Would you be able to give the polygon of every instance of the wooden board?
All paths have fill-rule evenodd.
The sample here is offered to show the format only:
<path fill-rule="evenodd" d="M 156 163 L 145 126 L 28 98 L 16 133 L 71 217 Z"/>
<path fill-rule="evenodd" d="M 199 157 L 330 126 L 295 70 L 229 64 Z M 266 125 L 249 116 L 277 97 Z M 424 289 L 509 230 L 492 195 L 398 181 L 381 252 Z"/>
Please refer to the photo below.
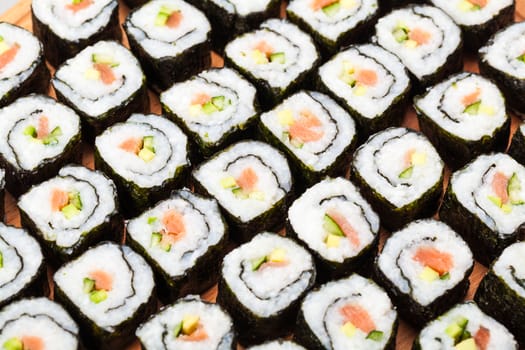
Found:
<path fill-rule="evenodd" d="M 16 24 L 29 30 L 32 30 L 31 16 L 30 8 L 31 0 L 21 0 L 11 9 L 0 16 L 0 21 L 4 21 Z M 418 331 L 401 320 L 396 341 L 396 349 L 401 350 L 406 350 L 411 349 L 412 343 Z M 20 218 L 14 199 L 7 193 L 5 202 L 6 214 L 6 223 L 20 227 Z M 465 299 L 470 300 L 473 296 L 478 285 L 487 270 L 485 267 L 478 263 L 476 263 L 470 278 L 471 285 Z M 410 128 L 419 129 L 414 110 L 411 108 L 406 111 L 403 125 Z M 85 145 L 83 151 L 83 164 L 93 169 L 93 151 L 90 145 Z M 521 21 L 525 20 L 525 0 L 516 0 L 516 21 Z M 466 55 L 464 69 L 467 71 L 478 72 L 474 56 Z M 161 112 L 158 96 L 150 91 L 151 112 L 160 114 Z M 217 293 L 216 286 L 202 295 L 205 300 L 214 301 Z M 221 67 L 223 63 L 222 58 L 215 54 L 212 54 L 212 64 L 217 67 Z M 129 10 L 125 5 L 121 5 L 120 18 L 122 22 Z M 135 339 L 133 343 L 125 350 L 140 350 L 140 346 Z M 512 133 L 516 130 L 519 120 L 513 116 Z M 382 242 L 388 233 L 382 231 Z M 445 185 L 448 181 L 449 172 L 447 170 Z M 51 281 L 52 271 L 48 271 L 49 279 Z M 50 95 L 54 97 L 54 92 L 50 90 Z M 126 38 L 123 43 L 127 45 Z"/>

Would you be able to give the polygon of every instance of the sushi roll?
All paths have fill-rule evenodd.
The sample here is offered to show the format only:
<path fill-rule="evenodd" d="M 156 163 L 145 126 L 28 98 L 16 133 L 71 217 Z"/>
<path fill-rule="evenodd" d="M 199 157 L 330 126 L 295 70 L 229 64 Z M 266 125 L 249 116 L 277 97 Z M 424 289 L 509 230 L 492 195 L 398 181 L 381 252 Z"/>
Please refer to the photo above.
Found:
<path fill-rule="evenodd" d="M 259 129 L 264 139 L 287 154 L 296 179 L 300 179 L 299 183 L 305 187 L 312 185 L 328 175 L 333 176 L 344 175 L 348 167 L 349 160 L 357 144 L 355 124 L 352 118 L 334 101 L 329 97 L 323 94 L 311 91 L 302 91 L 288 98 L 272 110 L 261 115 Z"/>
<path fill-rule="evenodd" d="M 449 225 L 466 240 L 473 252 L 476 260 L 487 266 L 510 244 L 525 237 L 525 168 L 507 155 L 499 153 L 488 155 L 481 155 L 463 168 L 452 174 L 439 214 L 441 220 Z"/>
<path fill-rule="evenodd" d="M 127 223 L 127 243 L 144 257 L 154 269 L 159 287 L 159 296 L 164 300 L 171 302 L 181 296 L 191 293 L 202 293 L 211 287 L 217 282 L 219 274 L 219 266 L 226 250 L 228 234 L 226 225 L 221 215 L 217 202 L 194 194 L 187 189 L 183 189 L 173 193 L 169 199 L 163 201 Z"/>
<path fill-rule="evenodd" d="M 462 29 L 465 45 L 466 48 L 472 51 L 476 51 L 487 42 L 490 37 L 500 29 L 514 22 L 515 0 L 457 0 L 453 1 L 449 0 L 430 0 L 430 3 L 446 12 Z"/>
<path fill-rule="evenodd" d="M 123 224 L 118 213 L 118 203 L 116 199 L 116 189 L 112 181 L 98 171 L 93 171 L 80 166 L 66 166 L 59 171 L 58 176 L 33 187 L 19 198 L 18 205 L 20 212 L 22 226 L 26 228 L 38 239 L 50 261 L 57 265 L 69 260 L 85 251 L 90 246 L 104 239 L 110 239 L 119 240 L 122 233 Z"/>
<path fill-rule="evenodd" d="M 20 297 L 48 295 L 49 289 L 47 279 L 47 271 L 42 252 L 38 242 L 32 237 L 25 230 L 5 225 L 0 222 L 0 307 L 5 305 Z"/>
<path fill-rule="evenodd" d="M 308 82 L 309 75 L 317 65 L 319 58 L 316 47 L 310 37 L 293 24 L 285 20 L 277 19 L 270 19 L 261 24 L 260 29 L 241 35 L 225 46 L 225 64 L 238 70 L 250 80 L 256 87 L 259 93 L 259 99 L 264 108 L 271 108 L 285 97 L 296 91 L 304 83 Z"/>
<path fill-rule="evenodd" d="M 474 262 L 471 250 L 459 235 L 444 223 L 430 219 L 416 221 L 408 225 L 388 238 L 381 252 L 376 259 L 374 269 L 376 280 L 386 289 L 398 308 L 401 315 L 415 326 L 419 326 L 435 318 L 464 298 L 469 286 L 469 276 L 473 269 Z"/>
<path fill-rule="evenodd" d="M 3 107 L 11 103 L 18 98 L 32 92 L 37 93 L 47 93 L 50 79 L 50 74 L 45 62 L 43 47 L 42 43 L 30 32 L 20 27 L 4 22 L 0 22 L 0 107 Z"/>
<path fill-rule="evenodd" d="M 0 344 L 4 350 L 30 350 L 49 349 L 72 350 L 79 350 L 84 349 L 78 339 L 79 333 L 79 329 L 76 323 L 61 305 L 46 298 L 31 298 L 22 300 L 13 303 L 0 310 Z"/>
<path fill-rule="evenodd" d="M 229 224 L 234 239 L 242 242 L 250 240 L 256 232 L 261 230 L 280 229 L 292 194 L 292 176 L 286 158 L 279 152 L 267 144 L 256 141 L 243 141 L 230 146 L 193 170 L 193 180 L 196 191 L 204 195 L 214 197 L 218 202 Z"/>
<path fill-rule="evenodd" d="M 122 36 L 119 23 L 119 6 L 117 0 L 40 0 L 31 2 L 32 23 L 34 32 L 43 42 L 46 59 L 56 68 L 67 59 L 73 57 L 86 47 L 92 45 L 101 40 L 121 40 Z"/>
<path fill-rule="evenodd" d="M 337 52 L 340 48 L 352 43 L 359 42 L 363 42 L 367 40 L 379 16 L 379 11 L 378 0 L 293 0 L 289 2 L 286 10 L 288 18 L 312 36 L 325 55 L 330 56 Z"/>
<path fill-rule="evenodd" d="M 520 164 L 525 165 L 525 123 L 522 122 L 517 129 L 513 135 L 511 143 L 508 152 L 508 154 L 520 163 Z"/>
<path fill-rule="evenodd" d="M 19 195 L 25 192 L 33 185 L 48 179 L 56 174 L 61 167 L 70 162 L 80 161 L 81 147 L 81 132 L 80 119 L 74 111 L 67 107 L 44 95 L 32 95 L 18 99 L 10 105 L 0 110 L 0 139 L 6 140 L 0 144 L 0 164 L 6 171 L 7 188 L 11 194 Z"/>
<path fill-rule="evenodd" d="M 525 266 L 524 262 L 525 252 L 525 242 L 520 242 L 513 244 L 506 248 L 493 264 L 490 269 L 481 282 L 475 295 L 475 300 L 483 311 L 496 319 L 503 324 L 515 335 L 521 346 L 525 346 L 525 327 L 523 321 L 525 318 L 525 288 L 524 284 L 525 276 Z"/>
<path fill-rule="evenodd" d="M 74 260 L 67 263 L 55 272 L 53 279 L 54 283 L 54 298 L 66 308 L 80 325 L 82 338 L 92 349 L 121 349 L 132 340 L 133 334 L 137 326 L 156 310 L 155 288 L 152 270 L 143 258 L 128 247 L 109 242 L 103 242 L 87 251 Z"/>
<path fill-rule="evenodd" d="M 209 157 L 226 146 L 239 139 L 246 137 L 250 132 L 251 126 L 255 123 L 259 109 L 255 88 L 238 73 L 230 68 L 209 69 L 184 82 L 175 84 L 169 89 L 160 95 L 163 112 L 171 119 L 175 121 L 189 136 L 196 153 L 205 158 Z"/>
<path fill-rule="evenodd" d="M 262 344 L 250 347 L 246 350 L 306 350 L 306 349 L 292 341 L 288 340 L 275 340 L 273 341 L 269 341 Z"/>
<path fill-rule="evenodd" d="M 372 134 L 388 127 L 400 125 L 409 98 L 411 86 L 409 77 L 406 69 L 397 57 L 377 45 L 371 44 L 352 46 L 336 55 L 318 69 L 317 83 L 320 90 L 326 92 L 341 104 L 351 115 L 356 121 L 360 140 L 363 141 Z"/>
<path fill-rule="evenodd" d="M 505 96 L 509 107 L 521 117 L 525 117 L 525 101 L 523 97 L 525 94 L 525 20 L 511 25 L 495 34 L 486 45 L 479 50 L 479 67 L 481 74 L 496 82 L 496 83 Z"/>
<path fill-rule="evenodd" d="M 83 124 L 83 133 L 89 140 L 101 133 L 104 129 L 112 124 L 126 119 L 134 112 L 146 112 L 149 108 L 149 100 L 144 76 L 138 62 L 131 52 L 117 42 L 109 41 L 102 41 L 86 48 L 58 68 L 52 80 L 52 84 L 55 90 L 58 100 L 75 110 L 82 120 Z"/>
<path fill-rule="evenodd" d="M 439 199 L 443 191 L 444 165 L 436 150 L 423 134 L 404 128 L 389 128 L 370 137 L 366 143 L 359 147 L 355 153 L 351 167 L 351 178 L 360 189 L 362 194 L 372 206 L 381 218 L 381 224 L 391 230 L 398 229 L 414 219 L 433 215 L 437 209 Z"/>
<path fill-rule="evenodd" d="M 165 307 L 137 329 L 136 334 L 139 339 L 144 350 L 166 350 L 170 349 L 191 350 L 236 350 L 235 333 L 231 317 L 217 304 L 213 304 L 203 301 L 196 294 L 178 300 L 173 304 Z"/>
<path fill-rule="evenodd" d="M 179 187 L 186 182 L 190 164 L 188 155 L 187 138 L 181 130 L 174 124 L 161 116 L 134 114 L 124 122 L 113 125 L 95 139 L 95 167 L 107 174 L 116 183 L 123 212 L 128 216 L 136 215 L 158 201 L 167 197 L 172 190 Z"/>
<path fill-rule="evenodd" d="M 131 50 L 141 63 L 149 83 L 155 90 L 160 91 L 168 89 L 173 83 L 187 79 L 200 71 L 209 67 L 211 63 L 210 24 L 202 12 L 184 1 L 178 0 L 153 0 L 136 9 L 131 11 L 123 25 L 127 35 Z"/>
<path fill-rule="evenodd" d="M 368 203 L 361 196 L 357 188 L 350 182 L 342 177 L 334 179 L 326 179 L 310 188 L 297 199 L 290 207 L 286 224 L 287 235 L 295 238 L 309 249 L 315 258 L 319 279 L 326 279 L 346 276 L 357 270 L 365 271 L 370 267 L 377 250 L 380 224 L 379 218 Z"/>
<path fill-rule="evenodd" d="M 448 166 L 455 170 L 481 154 L 496 151 L 502 151 L 506 149 L 510 133 L 511 119 L 506 112 L 504 98 L 497 86 L 490 81 L 477 74 L 464 72 L 454 76 L 428 89 L 424 95 L 416 97 L 414 103 L 421 131 L 426 134 Z"/>
<path fill-rule="evenodd" d="M 326 349 L 335 350 L 358 349 L 394 349 L 398 322 L 397 315 L 395 308 L 385 291 L 372 281 L 364 278 L 356 273 L 347 278 L 330 282 L 309 293 L 302 302 L 295 331 L 295 340 L 310 350 L 322 350 Z"/>
<path fill-rule="evenodd" d="M 411 73 L 418 90 L 437 83 L 453 73 L 459 72 L 463 68 L 462 51 L 462 36 L 460 28 L 454 23 L 452 19 L 441 10 L 433 6 L 413 4 L 393 11 L 379 20 L 375 28 L 376 32 L 375 41 L 382 47 L 398 56 Z"/>
<path fill-rule="evenodd" d="M 250 345 L 269 338 L 276 338 L 285 335 L 290 332 L 295 320 L 300 301 L 303 297 L 314 284 L 316 277 L 316 271 L 314 261 L 308 251 L 290 239 L 268 232 L 264 232 L 257 235 L 249 242 L 242 245 L 227 254 L 222 263 L 217 300 L 232 316 L 241 344 Z"/>
<path fill-rule="evenodd" d="M 474 302 L 466 302 L 457 305 L 436 319 L 432 321 L 424 327 L 417 337 L 412 350 L 432 349 L 436 350 L 440 349 L 447 350 L 463 349 L 508 350 L 518 350 L 518 345 L 512 334 L 502 325 L 492 318 L 483 313 Z"/>

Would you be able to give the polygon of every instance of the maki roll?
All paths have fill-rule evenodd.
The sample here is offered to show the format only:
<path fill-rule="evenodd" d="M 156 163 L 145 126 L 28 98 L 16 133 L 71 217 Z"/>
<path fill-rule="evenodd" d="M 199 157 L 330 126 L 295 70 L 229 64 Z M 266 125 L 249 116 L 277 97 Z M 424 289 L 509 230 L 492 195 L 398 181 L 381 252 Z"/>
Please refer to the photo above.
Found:
<path fill-rule="evenodd" d="M 20 212 L 22 226 L 28 229 L 41 243 L 48 258 L 54 263 L 58 264 L 67 261 L 80 254 L 90 246 L 103 239 L 120 239 L 123 224 L 118 213 L 118 203 L 116 199 L 116 189 L 112 181 L 98 171 L 93 171 L 80 166 L 66 166 L 59 171 L 58 176 L 33 187 L 19 198 L 18 205 Z"/>
<path fill-rule="evenodd" d="M 392 231 L 398 229 L 414 219 L 433 215 L 437 209 L 439 199 L 443 191 L 444 165 L 436 150 L 423 134 L 404 128 L 389 128 L 370 137 L 367 142 L 358 148 L 354 155 L 351 170 L 351 177 L 360 189 L 363 195 L 379 215 L 384 226 Z"/>
<path fill-rule="evenodd" d="M 525 168 L 507 155 L 499 153 L 490 155 L 481 155 L 466 166 L 452 174 L 439 214 L 441 220 L 448 224 L 466 240 L 473 252 L 476 260 L 487 266 L 510 244 L 525 237 Z"/>
<path fill-rule="evenodd" d="M 371 264 L 377 249 L 380 225 L 379 218 L 368 203 L 363 199 L 354 185 L 343 177 L 334 179 L 326 179 L 310 188 L 289 207 L 287 222 L 287 235 L 296 238 L 310 250 L 315 258 L 319 279 L 326 279 L 348 275 L 352 272 L 359 269 L 365 271 Z"/>
<path fill-rule="evenodd" d="M 53 279 L 54 283 L 54 298 L 70 312 L 81 327 L 81 335 L 90 348 L 103 349 L 121 349 L 132 340 L 132 336 L 137 326 L 156 310 L 156 301 L 154 287 L 153 273 L 143 258 L 128 247 L 109 242 L 104 242 L 86 251 L 73 261 L 67 263 L 55 272 Z"/>
<path fill-rule="evenodd" d="M 292 192 L 292 177 L 286 158 L 279 152 L 265 143 L 254 141 L 243 141 L 227 148 L 193 170 L 193 175 L 195 190 L 205 195 L 214 197 L 220 205 L 232 231 L 233 238 L 239 241 L 249 241 L 258 230 L 280 229 L 283 221 Z"/>
<path fill-rule="evenodd" d="M 31 298 L 18 301 L 7 306 L 0 310 L 0 343 L 5 350 L 42 349 L 79 350 L 83 348 L 78 339 L 79 329 L 75 322 L 62 306 L 46 298 Z"/>
<path fill-rule="evenodd" d="M 107 41 L 102 41 L 86 48 L 74 57 L 68 60 L 58 68 L 52 81 L 58 100 L 67 105 L 77 112 L 82 119 L 84 135 L 92 138 L 100 133 L 107 127 L 117 122 L 125 120 L 134 112 L 145 112 L 149 107 L 147 90 L 144 77 L 139 64 L 131 52 L 117 42 Z"/>
<path fill-rule="evenodd" d="M 520 164 L 525 165 L 525 123 L 522 122 L 517 129 L 513 135 L 511 143 L 508 152 L 508 154 L 520 163 Z"/>
<path fill-rule="evenodd" d="M 43 41 L 46 58 L 55 68 L 67 59 L 73 57 L 86 47 L 92 45 L 101 40 L 116 40 L 120 41 L 122 36 L 119 23 L 119 8 L 117 0 L 41 0 L 32 2 L 31 6 L 33 31 Z"/>
<path fill-rule="evenodd" d="M 11 194 L 18 195 L 23 193 L 36 183 L 46 180 L 55 175 L 61 167 L 70 162 L 80 161 L 81 147 L 81 134 L 80 119 L 74 111 L 67 107 L 44 95 L 32 95 L 18 99 L 10 105 L 0 110 L 0 139 L 6 140 L 0 144 L 0 164 L 6 171 L 7 188 Z"/>
<path fill-rule="evenodd" d="M 525 252 L 525 242 L 521 242 L 513 244 L 506 248 L 493 264 L 490 269 L 481 282 L 475 295 L 475 300 L 483 311 L 496 319 L 507 327 L 516 337 L 523 347 L 525 344 L 525 327 L 523 321 L 525 318 L 525 266 L 524 262 Z"/>
<path fill-rule="evenodd" d="M 119 195 L 119 200 L 124 211 L 128 216 L 136 215 L 159 200 L 167 197 L 170 191 L 185 183 L 190 163 L 188 157 L 187 138 L 181 130 L 174 124 L 161 116 L 134 114 L 124 122 L 113 125 L 95 139 L 95 167 L 107 174 L 116 184 Z"/>
<path fill-rule="evenodd" d="M 486 45 L 479 50 L 479 68 L 481 73 L 496 82 L 496 83 L 503 93 L 510 108 L 521 117 L 525 117 L 525 101 L 523 97 L 525 94 L 525 21 L 513 24 L 495 34 Z"/>
<path fill-rule="evenodd" d="M 246 345 L 256 343 L 268 338 L 276 338 L 287 334 L 294 323 L 299 305 L 300 300 L 315 283 L 316 273 L 314 262 L 311 256 L 306 250 L 290 239 L 271 233 L 265 232 L 257 235 L 249 242 L 242 245 L 227 254 L 222 263 L 217 300 L 232 316 L 241 344 Z"/>
<path fill-rule="evenodd" d="M 377 45 L 366 44 L 359 46 L 352 46 L 338 54 L 318 69 L 317 82 L 320 90 L 325 91 L 335 99 L 355 118 L 360 139 L 364 141 L 370 135 L 388 127 L 400 125 L 409 96 L 411 85 L 406 69 L 397 57 Z"/>
<path fill-rule="evenodd" d="M 50 74 L 45 62 L 42 43 L 30 32 L 20 27 L 4 22 L 0 22 L 0 107 L 6 106 L 21 96 L 26 95 L 32 92 L 39 93 L 47 93 L 49 84 Z"/>
<path fill-rule="evenodd" d="M 375 41 L 382 47 L 398 56 L 411 73 L 419 89 L 435 84 L 451 74 L 459 71 L 463 68 L 462 51 L 462 38 L 460 28 L 454 23 L 452 19 L 441 10 L 435 7 L 426 5 L 409 5 L 400 9 L 395 10 L 379 20 L 375 28 L 376 32 Z"/>
<path fill-rule="evenodd" d="M 503 326 L 495 320 L 482 312 L 474 302 L 466 302 L 457 305 L 438 318 L 426 325 L 416 338 L 413 348 L 415 350 L 427 349 L 429 350 L 448 349 L 452 350 L 457 349 L 476 349 L 495 350 L 508 349 L 506 350 L 518 349 L 518 345 L 512 334 Z"/>
<path fill-rule="evenodd" d="M 226 249 L 227 237 L 227 228 L 223 219 L 216 201 L 193 194 L 187 188 L 173 193 L 170 198 L 160 203 L 127 223 L 127 243 L 144 257 L 150 264 L 156 273 L 160 297 L 167 301 L 172 301 L 181 296 L 191 293 L 202 293 L 218 281 L 219 267 Z"/>
<path fill-rule="evenodd" d="M 375 268 L 376 279 L 389 293 L 404 319 L 411 322 L 414 326 L 419 326 L 435 318 L 464 298 L 469 286 L 469 276 L 473 269 L 474 261 L 470 249 L 460 236 L 444 223 L 429 219 L 414 222 L 408 225 L 388 238 L 381 252 L 376 259 Z"/>
<path fill-rule="evenodd" d="M 311 35 L 322 50 L 327 56 L 335 53 L 342 47 L 354 42 L 363 42 L 367 40 L 379 16 L 379 11 L 378 0 L 292 0 L 287 7 L 287 15 L 290 20 L 298 25 L 305 31 Z"/>
<path fill-rule="evenodd" d="M 278 17 L 280 13 L 281 3 L 279 0 L 253 0 L 249 1 L 239 0 L 210 0 L 206 1 L 198 0 L 188 0 L 204 10 L 212 25 L 212 41 L 215 51 L 222 53 L 226 43 L 241 34 L 257 27 L 265 20 L 271 17 Z"/>
<path fill-rule="evenodd" d="M 236 350 L 235 333 L 231 317 L 218 305 L 202 301 L 199 296 L 191 295 L 177 301 L 172 305 L 166 306 L 139 327 L 135 333 L 139 339 L 144 350 L 166 350 L 170 349 L 185 350 Z"/>
<path fill-rule="evenodd" d="M 306 350 L 306 349 L 292 341 L 288 340 L 275 340 L 273 341 L 269 341 L 262 344 L 250 347 L 246 350 Z"/>
<path fill-rule="evenodd" d="M 461 167 L 480 154 L 495 151 L 502 151 L 506 149 L 510 133 L 511 119 L 506 112 L 504 99 L 500 91 L 495 84 L 479 75 L 465 72 L 453 76 L 433 87 L 428 89 L 424 95 L 415 98 L 414 106 L 417 113 L 420 128 L 431 141 L 447 164 L 454 169 Z"/>
<path fill-rule="evenodd" d="M 513 22 L 515 9 L 515 0 L 457 0 L 453 1 L 449 0 L 429 0 L 433 5 L 443 10 L 459 25 L 462 30 L 466 48 L 473 51 L 477 51 L 480 47 L 484 45 L 495 32 Z"/>
<path fill-rule="evenodd" d="M 184 80 L 210 66 L 211 62 L 210 50 L 211 46 L 209 38 L 211 29 L 209 22 L 202 12 L 182 0 L 153 0 L 131 12 L 124 23 L 124 27 L 132 51 L 141 63 L 149 82 L 156 91 L 166 90 L 175 82 Z"/>
<path fill-rule="evenodd" d="M 315 45 L 310 37 L 293 24 L 285 20 L 277 19 L 270 19 L 261 24 L 260 29 L 241 35 L 225 46 L 225 64 L 238 70 L 250 80 L 256 87 L 259 93 L 259 99 L 265 108 L 271 108 L 285 97 L 296 91 L 303 83 L 308 81 L 309 74 L 316 67 L 319 57 Z"/>
<path fill-rule="evenodd" d="M 345 175 L 349 160 L 357 142 L 354 120 L 335 101 L 323 94 L 310 91 L 301 91 L 287 99 L 270 111 L 261 115 L 259 128 L 262 135 L 266 140 L 287 154 L 297 179 L 302 179 L 297 182 L 304 186 L 312 185 L 328 175 L 332 176 Z"/>
<path fill-rule="evenodd" d="M 38 242 L 24 230 L 5 225 L 0 222 L 0 307 L 9 303 L 13 300 L 26 296 L 32 296 L 45 295 L 49 292 L 49 288 L 47 280 L 47 271 L 42 252 Z"/>
<path fill-rule="evenodd" d="M 330 282 L 309 293 L 302 302 L 295 331 L 295 340 L 310 350 L 381 349 L 394 349 L 398 322 L 396 310 L 385 291 L 370 280 L 354 274 L 347 278 Z"/>
<path fill-rule="evenodd" d="M 202 157 L 206 158 L 233 142 L 246 136 L 251 126 L 255 123 L 259 108 L 255 88 L 238 73 L 232 69 L 226 68 L 205 71 L 187 81 L 175 84 L 169 89 L 160 95 L 163 112 L 180 126 L 190 138 L 196 150 Z"/>

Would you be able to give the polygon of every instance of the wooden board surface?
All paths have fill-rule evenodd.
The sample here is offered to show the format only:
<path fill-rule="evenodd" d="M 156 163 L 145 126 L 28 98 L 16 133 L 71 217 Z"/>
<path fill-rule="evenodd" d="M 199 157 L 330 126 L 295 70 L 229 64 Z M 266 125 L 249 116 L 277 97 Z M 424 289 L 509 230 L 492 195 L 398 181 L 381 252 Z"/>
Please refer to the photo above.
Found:
<path fill-rule="evenodd" d="M 0 21 L 4 21 L 16 24 L 29 30 L 32 29 L 30 8 L 31 0 L 21 0 L 11 9 L 0 16 Z M 406 350 L 410 349 L 417 331 L 401 320 L 396 341 L 396 349 L 401 350 Z M 5 202 L 6 214 L 6 223 L 20 227 L 20 222 L 19 214 L 14 199 L 7 193 Z M 477 262 L 470 277 L 471 285 L 465 299 L 471 300 L 480 281 L 487 269 Z M 404 126 L 415 129 L 419 129 L 414 110 L 411 107 L 406 113 L 403 123 Z M 93 154 L 92 149 L 89 145 L 85 145 L 83 151 L 83 164 L 93 169 Z M 520 21 L 525 20 L 525 0 L 516 0 L 516 21 Z M 151 113 L 161 114 L 161 110 L 157 95 L 153 94 L 150 90 Z M 475 61 L 475 57 L 466 55 L 464 70 L 476 72 L 478 71 Z M 202 295 L 205 300 L 214 301 L 217 293 L 216 286 Z M 215 66 L 222 66 L 222 59 L 213 53 L 212 58 L 212 64 Z M 120 13 L 121 22 L 129 11 L 126 6 L 122 5 Z M 140 346 L 136 340 L 125 350 L 140 350 Z M 513 116 L 513 123 L 512 132 L 514 132 L 519 122 L 517 118 Z M 382 242 L 387 234 L 386 233 L 382 232 Z M 54 96 L 54 92 L 50 90 L 50 95 Z M 126 38 L 123 43 L 127 45 Z M 50 276 L 52 271 L 47 271 Z"/>

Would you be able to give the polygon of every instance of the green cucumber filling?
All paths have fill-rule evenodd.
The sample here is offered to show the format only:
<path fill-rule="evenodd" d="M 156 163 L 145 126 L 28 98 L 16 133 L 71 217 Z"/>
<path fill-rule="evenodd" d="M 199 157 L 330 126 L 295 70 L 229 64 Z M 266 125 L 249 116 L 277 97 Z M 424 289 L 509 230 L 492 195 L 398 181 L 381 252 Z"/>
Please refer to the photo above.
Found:
<path fill-rule="evenodd" d="M 18 338 L 11 338 L 9 339 L 3 343 L 3 349 L 6 350 L 23 350 L 23 341 Z"/>
<path fill-rule="evenodd" d="M 222 111 L 227 107 L 231 105 L 231 101 L 230 99 L 226 99 L 225 96 L 215 96 L 210 99 L 210 101 L 206 102 L 203 106 L 202 104 L 202 109 L 205 114 L 211 114 L 220 111 Z"/>
<path fill-rule="evenodd" d="M 525 53 L 517 57 L 517 61 L 518 60 L 522 62 L 525 63 Z"/>
<path fill-rule="evenodd" d="M 163 242 L 162 241 L 162 237 L 163 239 L 162 233 L 158 232 L 154 232 L 151 234 L 150 245 L 152 247 L 158 247 L 167 252 L 171 251 L 171 244 Z"/>
<path fill-rule="evenodd" d="M 413 172 L 413 166 L 410 166 L 402 171 L 398 176 L 401 179 L 408 179 L 412 176 Z"/>
<path fill-rule="evenodd" d="M 29 125 L 24 130 L 24 135 L 29 136 L 33 141 L 37 141 L 41 142 L 45 145 L 54 145 L 58 144 L 58 137 L 62 135 L 62 131 L 60 127 L 60 126 L 55 127 L 48 135 L 41 139 L 38 138 L 37 130 L 35 126 Z"/>
<path fill-rule="evenodd" d="M 374 330 L 367 335 L 366 339 L 369 339 L 375 341 L 381 341 L 383 337 L 384 333 L 382 331 Z"/>
<path fill-rule="evenodd" d="M 263 256 L 265 257 L 262 257 L 252 260 L 252 271 L 257 271 L 266 261 L 267 263 L 267 256 Z"/>
<path fill-rule="evenodd" d="M 176 325 L 173 332 L 174 337 L 177 338 L 182 332 L 183 323 L 182 321 Z"/>
<path fill-rule="evenodd" d="M 322 10 L 328 17 L 332 17 L 333 16 L 339 12 L 341 6 L 339 1 L 338 1 L 328 5 L 324 6 L 322 9 Z"/>
<path fill-rule="evenodd" d="M 85 294 L 89 294 L 90 301 L 96 304 L 97 304 L 107 299 L 108 295 L 106 291 L 102 289 L 97 291 L 96 286 L 95 280 L 87 277 L 83 279 L 83 291 Z"/>
<path fill-rule="evenodd" d="M 407 40 L 409 39 L 408 32 L 409 34 L 409 30 L 405 27 L 403 27 L 397 26 L 392 33 L 395 39 L 398 43 L 402 43 Z"/>
<path fill-rule="evenodd" d="M 165 5 L 162 5 L 155 19 L 155 25 L 158 26 L 165 26 L 173 12 L 176 12 L 177 10 L 171 8 Z"/>
<path fill-rule="evenodd" d="M 106 64 L 110 66 L 112 68 L 118 67 L 119 63 L 118 62 L 114 60 L 113 56 L 106 54 L 99 53 L 96 53 L 92 54 L 92 61 L 93 63 Z"/>
<path fill-rule="evenodd" d="M 158 217 L 150 217 L 147 219 L 147 223 L 150 225 L 154 224 L 158 219 L 156 218 Z"/>
<path fill-rule="evenodd" d="M 270 62 L 275 62 L 280 64 L 284 64 L 286 62 L 285 53 L 283 52 L 278 52 L 276 53 L 272 53 L 269 58 L 270 60 Z"/>
<path fill-rule="evenodd" d="M 476 115 L 480 112 L 479 111 L 481 104 L 481 100 L 479 100 L 469 105 L 464 109 L 463 113 L 466 113 L 470 115 Z"/>
<path fill-rule="evenodd" d="M 154 137 L 152 136 L 145 136 L 142 141 L 142 145 L 140 150 L 137 156 L 146 162 L 153 160 L 156 154 L 156 152 L 154 146 Z"/>
<path fill-rule="evenodd" d="M 521 184 L 518 177 L 516 173 L 513 173 L 507 184 L 507 191 L 509 198 L 510 203 L 513 205 L 522 205 L 525 203 L 521 197 Z"/>
<path fill-rule="evenodd" d="M 327 214 L 325 214 L 323 218 L 323 228 L 327 233 L 342 237 L 344 236 L 344 232 L 343 231 L 334 219 L 332 218 Z"/>
<path fill-rule="evenodd" d="M 468 323 L 468 319 L 463 317 L 459 317 L 456 321 L 448 325 L 446 329 L 445 328 L 445 333 L 449 336 L 454 340 L 454 346 L 461 342 L 472 337 L 472 335 L 466 330 Z"/>
<path fill-rule="evenodd" d="M 83 207 L 82 202 L 79 191 L 68 192 L 68 204 L 61 208 L 61 212 L 68 220 L 79 214 Z"/>

